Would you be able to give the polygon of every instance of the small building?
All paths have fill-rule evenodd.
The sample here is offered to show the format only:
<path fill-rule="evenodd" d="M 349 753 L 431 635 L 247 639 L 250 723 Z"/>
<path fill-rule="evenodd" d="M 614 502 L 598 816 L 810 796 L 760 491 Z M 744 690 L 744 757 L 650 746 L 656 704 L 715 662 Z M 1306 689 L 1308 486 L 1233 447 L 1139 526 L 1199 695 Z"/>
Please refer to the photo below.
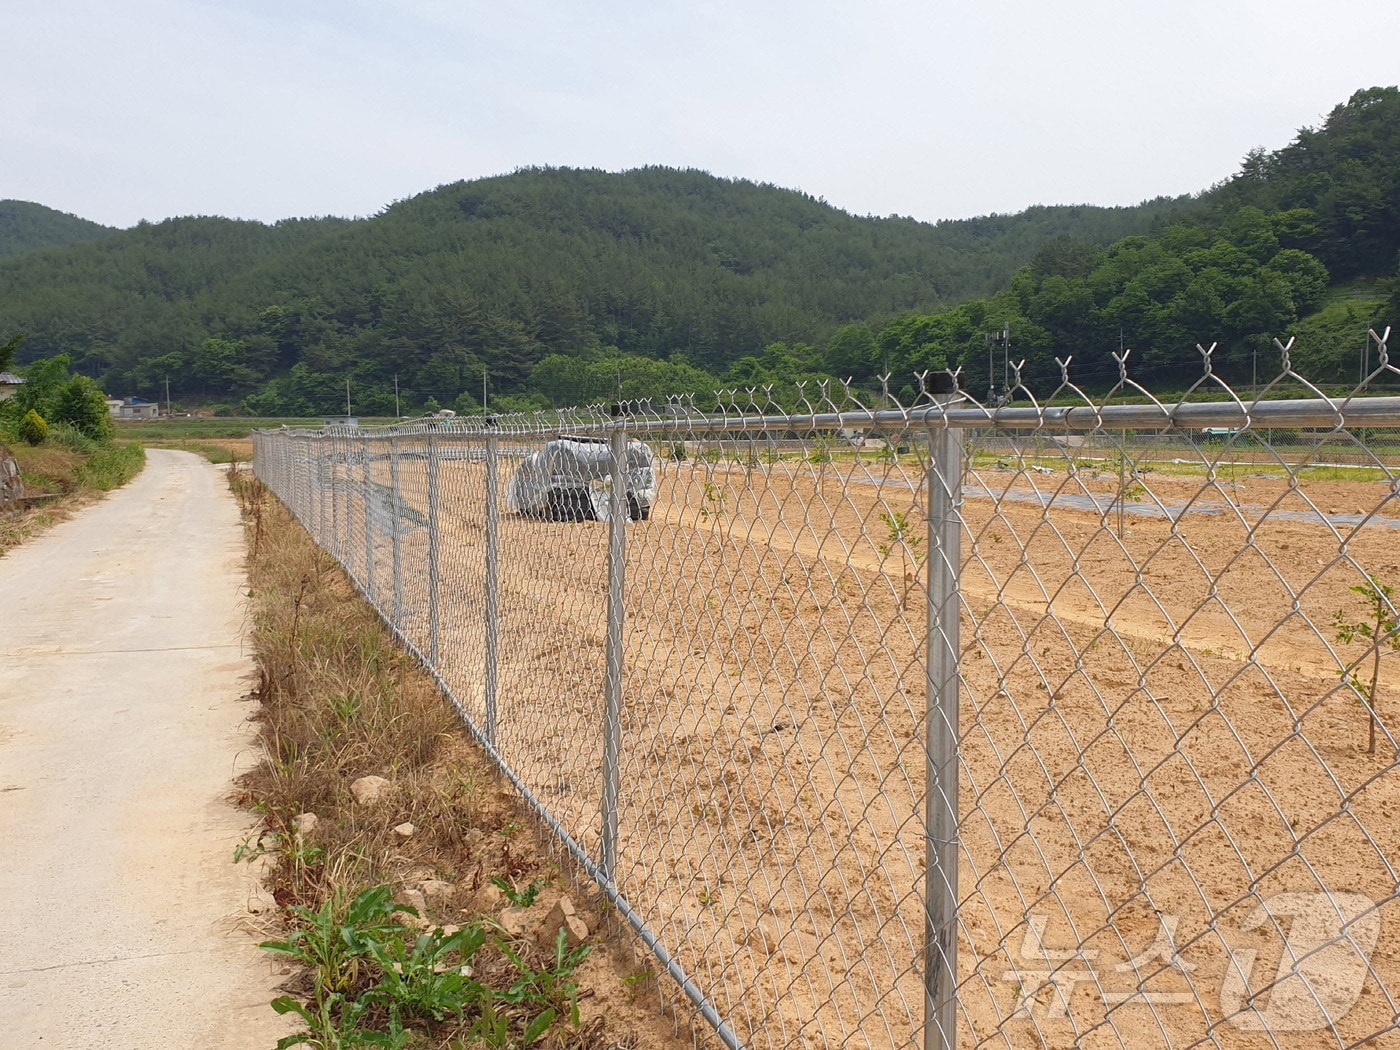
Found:
<path fill-rule="evenodd" d="M 160 411 L 159 403 L 136 397 L 130 397 L 120 400 L 106 398 L 109 411 L 114 418 L 125 420 L 148 420 L 158 418 Z"/>
<path fill-rule="evenodd" d="M 0 401 L 7 400 L 15 395 L 18 387 L 27 381 L 22 377 L 10 372 L 0 372 Z"/>

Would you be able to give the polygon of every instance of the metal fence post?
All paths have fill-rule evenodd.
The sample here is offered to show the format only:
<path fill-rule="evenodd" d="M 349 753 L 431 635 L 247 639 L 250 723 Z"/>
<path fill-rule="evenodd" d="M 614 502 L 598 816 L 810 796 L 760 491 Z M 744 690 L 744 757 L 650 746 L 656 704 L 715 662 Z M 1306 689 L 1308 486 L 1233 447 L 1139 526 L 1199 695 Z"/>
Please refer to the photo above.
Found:
<path fill-rule="evenodd" d="M 391 485 L 391 502 L 392 523 L 391 528 L 393 591 L 393 619 L 395 626 L 402 627 L 403 610 L 401 533 L 402 529 L 401 493 L 399 474 L 399 441 L 396 434 L 389 437 Z"/>
<path fill-rule="evenodd" d="M 360 442 L 362 458 L 362 481 L 363 485 L 362 504 L 364 519 L 364 539 L 366 550 L 366 571 L 365 588 L 376 608 L 378 604 L 375 589 L 375 570 L 372 492 L 369 439 L 362 436 Z"/>
<path fill-rule="evenodd" d="M 611 470 L 609 500 L 609 532 L 606 661 L 604 701 L 602 784 L 602 821 L 599 864 L 601 880 L 611 885 L 616 877 L 622 688 L 625 557 L 625 537 L 629 511 L 626 497 L 628 433 L 619 419 L 618 427 L 610 434 Z"/>
<path fill-rule="evenodd" d="M 308 480 L 315 492 L 315 498 L 313 539 L 320 545 L 324 546 L 325 498 L 325 487 L 324 483 L 325 467 L 321 438 L 308 436 L 303 460 L 305 468 L 310 476 Z"/>
<path fill-rule="evenodd" d="M 486 518 L 485 533 L 485 662 L 484 685 L 485 720 L 484 733 L 488 742 L 495 744 L 497 711 L 498 635 L 499 607 L 498 578 L 499 556 L 498 527 L 499 515 L 498 468 L 499 435 L 489 432 L 485 439 L 485 482 L 486 488 L 485 511 Z"/>
<path fill-rule="evenodd" d="M 427 438 L 428 466 L 428 519 L 429 635 L 428 662 L 432 668 L 438 669 L 440 632 L 439 527 L 439 466 L 438 443 L 436 435 L 430 433 Z"/>
<path fill-rule="evenodd" d="M 308 439 L 299 439 L 300 453 L 299 468 L 309 488 L 308 501 L 308 510 L 311 516 L 313 539 L 320 543 L 324 517 L 324 496 L 321 478 L 320 441 Z M 314 495 L 314 506 L 309 505 Z"/>
<path fill-rule="evenodd" d="M 338 437 L 332 434 L 330 438 L 327 462 L 326 482 L 330 492 L 331 508 L 331 529 L 326 546 L 336 560 L 340 562 L 340 517 L 336 481 L 336 459 L 338 452 Z"/>
<path fill-rule="evenodd" d="M 926 923 L 924 953 L 925 997 L 924 1050 L 954 1050 L 956 1039 L 958 832 L 959 642 L 959 570 L 961 562 L 961 488 L 963 464 L 962 432 L 946 426 L 928 433 L 930 457 L 927 476 L 927 554 L 928 576 L 926 648 L 927 683 L 926 718 L 927 767 L 925 801 L 927 834 L 925 880 Z M 951 398 L 939 397 L 945 408 Z"/>

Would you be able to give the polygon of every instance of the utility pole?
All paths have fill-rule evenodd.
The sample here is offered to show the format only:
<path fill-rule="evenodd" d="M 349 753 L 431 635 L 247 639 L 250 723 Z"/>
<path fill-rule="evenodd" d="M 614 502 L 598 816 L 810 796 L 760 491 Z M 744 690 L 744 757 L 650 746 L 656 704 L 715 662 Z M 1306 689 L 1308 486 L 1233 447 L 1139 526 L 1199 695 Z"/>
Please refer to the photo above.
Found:
<path fill-rule="evenodd" d="M 1003 326 L 1000 343 L 1003 349 L 1003 398 L 1009 398 L 1010 391 L 1009 380 L 1009 348 L 1010 344 L 1009 323 Z"/>
<path fill-rule="evenodd" d="M 988 373 L 989 387 L 987 400 L 989 404 L 995 404 L 994 352 L 995 338 L 989 333 L 985 336 L 988 352 Z"/>
<path fill-rule="evenodd" d="M 350 383 L 349 377 L 346 378 L 346 422 L 348 423 L 351 417 L 351 406 Z"/>
<path fill-rule="evenodd" d="M 165 385 L 165 396 L 167 412 L 167 417 L 172 416 L 169 386 L 169 380 L 167 376 L 164 381 Z"/>
<path fill-rule="evenodd" d="M 401 416 L 400 407 L 398 374 L 394 374 L 395 403 L 395 415 L 397 419 Z"/>
<path fill-rule="evenodd" d="M 482 397 L 482 403 L 483 415 L 487 414 L 487 380 L 488 372 L 487 367 L 483 364 Z"/>
<path fill-rule="evenodd" d="M 1003 349 L 1003 385 L 1001 399 L 1005 400 L 1009 392 L 1009 324 L 1004 326 L 1000 333 L 991 333 L 987 335 L 988 353 L 989 385 L 988 402 L 994 404 L 998 403 L 996 393 L 994 374 L 994 363 L 995 349 L 999 347 Z"/>

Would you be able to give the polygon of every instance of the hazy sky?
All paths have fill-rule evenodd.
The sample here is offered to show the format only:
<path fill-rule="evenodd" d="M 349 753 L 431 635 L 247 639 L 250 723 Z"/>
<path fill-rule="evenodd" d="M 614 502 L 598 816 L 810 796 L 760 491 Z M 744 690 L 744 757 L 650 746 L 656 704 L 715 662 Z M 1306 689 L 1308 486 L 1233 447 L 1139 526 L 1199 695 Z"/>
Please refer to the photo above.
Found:
<path fill-rule="evenodd" d="M 804 190 L 848 211 L 936 220 L 1064 203 L 1131 204 L 1150 197 L 1195 192 L 1231 175 L 1250 147 L 1280 148 L 1359 88 L 1397 82 L 1392 42 L 1400 36 L 1400 2 L 1368 0 L 1286 0 L 981 0 L 623 2 L 606 0 L 5 0 L 0 6 L 0 197 L 30 200 L 115 226 L 185 214 L 216 214 L 265 220 L 320 214 L 363 215 L 441 184 L 539 164 L 620 169 L 650 164 L 690 167 Z"/>

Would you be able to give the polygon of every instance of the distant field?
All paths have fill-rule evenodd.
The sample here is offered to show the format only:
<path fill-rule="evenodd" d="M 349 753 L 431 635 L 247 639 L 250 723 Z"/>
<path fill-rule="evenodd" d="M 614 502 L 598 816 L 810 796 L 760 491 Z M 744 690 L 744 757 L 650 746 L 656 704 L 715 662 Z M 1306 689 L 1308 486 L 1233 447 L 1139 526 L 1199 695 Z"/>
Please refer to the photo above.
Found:
<path fill-rule="evenodd" d="M 117 423 L 118 434 L 149 447 L 171 448 L 194 452 L 218 464 L 234 461 L 250 461 L 252 457 L 251 432 L 256 429 L 287 427 L 319 427 L 324 423 L 323 416 L 311 417 L 208 417 L 174 418 L 145 421 L 123 421 Z M 381 425 L 395 421 L 387 418 L 366 418 L 361 421 L 367 425 Z"/>
<path fill-rule="evenodd" d="M 320 426 L 323 421 L 321 417 L 309 418 L 206 417 L 193 418 L 176 418 L 145 421 L 122 421 L 117 424 L 120 435 L 138 440 L 200 438 L 245 438 L 255 429 L 288 426 Z"/>

